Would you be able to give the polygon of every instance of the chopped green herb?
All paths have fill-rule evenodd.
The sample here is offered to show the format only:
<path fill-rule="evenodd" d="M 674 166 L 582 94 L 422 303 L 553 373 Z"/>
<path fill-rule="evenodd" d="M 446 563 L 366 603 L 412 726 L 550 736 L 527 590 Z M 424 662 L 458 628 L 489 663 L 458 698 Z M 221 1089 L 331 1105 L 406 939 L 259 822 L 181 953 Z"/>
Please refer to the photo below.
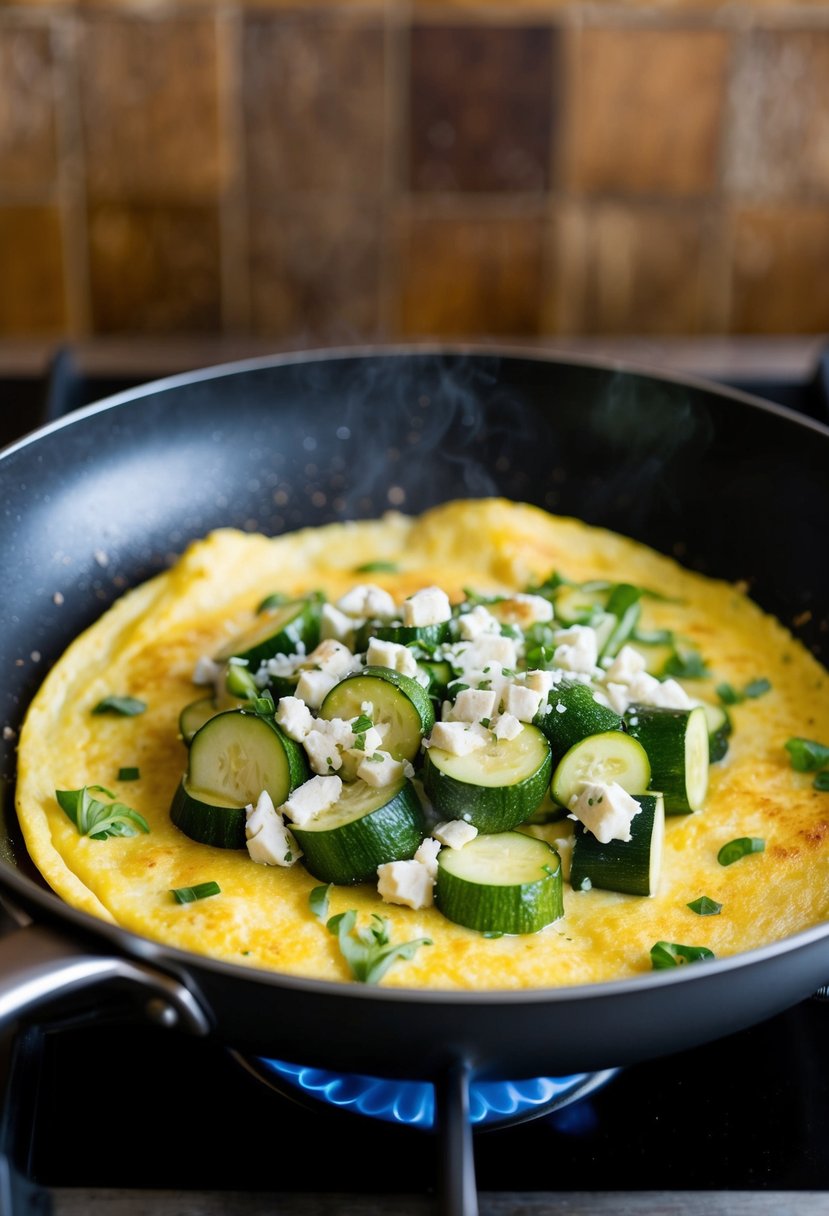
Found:
<path fill-rule="evenodd" d="M 672 630 L 664 629 L 643 630 L 636 628 L 631 635 L 631 641 L 647 645 L 666 645 L 673 644 L 675 640 L 675 636 Z"/>
<path fill-rule="evenodd" d="M 535 594 L 547 597 L 553 595 L 558 588 L 569 581 L 556 571 L 552 571 L 542 582 L 536 585 L 531 585 L 526 588 L 526 594 Z"/>
<path fill-rule="evenodd" d="M 703 679 L 709 674 L 703 658 L 698 652 L 687 650 L 683 651 L 675 650 L 666 661 L 661 672 L 668 677 L 691 679 Z"/>
<path fill-rule="evenodd" d="M 262 599 L 256 608 L 256 613 L 259 614 L 280 606 L 288 602 L 289 597 L 283 593 L 277 592 L 268 595 Z"/>
<path fill-rule="evenodd" d="M 399 569 L 399 564 L 395 562 L 386 560 L 377 560 L 367 562 L 355 568 L 355 573 L 396 573 Z"/>
<path fill-rule="evenodd" d="M 715 958 L 714 954 L 709 948 L 701 946 L 690 946 L 664 941 L 658 941 L 650 950 L 652 969 L 663 969 Z"/>
<path fill-rule="evenodd" d="M 100 785 L 89 785 L 76 790 L 55 790 L 58 803 L 78 830 L 79 834 L 98 840 L 114 836 L 129 837 L 137 835 L 138 831 L 148 833 L 151 829 L 143 816 L 133 809 L 118 801 L 112 801 L 108 804 L 93 797 L 91 791 L 102 793 L 112 800 L 116 797 L 110 790 Z"/>
<path fill-rule="evenodd" d="M 739 704 L 748 699 L 756 699 L 770 690 L 772 686 L 769 680 L 765 678 L 757 678 L 747 683 L 742 690 L 738 690 L 728 683 L 719 684 L 715 690 L 721 702 L 725 705 L 732 705 Z"/>
<path fill-rule="evenodd" d="M 353 720 L 351 727 L 352 731 L 355 735 L 364 733 L 373 726 L 373 722 L 371 718 L 364 714 L 362 714 Z"/>
<path fill-rule="evenodd" d="M 727 866 L 750 854 L 763 852 L 765 848 L 765 842 L 762 838 L 742 837 L 733 840 L 722 846 L 717 855 L 718 862 L 723 866 Z"/>
<path fill-rule="evenodd" d="M 221 893 L 221 889 L 218 883 L 214 881 L 207 881 L 194 886 L 171 889 L 171 893 L 177 903 L 182 904 L 193 902 Z"/>
<path fill-rule="evenodd" d="M 823 770 L 816 775 L 812 787 L 821 792 L 829 792 L 829 770 Z"/>
<path fill-rule="evenodd" d="M 252 673 L 248 670 L 246 666 L 232 662 L 228 664 L 225 683 L 227 691 L 231 696 L 246 699 L 252 699 L 259 696 L 259 689 Z"/>
<path fill-rule="evenodd" d="M 829 747 L 816 741 L 797 737 L 789 739 L 784 745 L 789 752 L 792 767 L 798 771 L 812 771 L 824 768 L 829 765 Z"/>
<path fill-rule="evenodd" d="M 98 702 L 92 709 L 92 714 L 105 714 L 110 713 L 125 716 L 136 716 L 144 713 L 147 707 L 144 701 L 130 696 L 108 695 Z"/>
<path fill-rule="evenodd" d="M 140 779 L 140 771 L 138 767 L 133 766 L 131 767 L 120 767 L 118 773 L 118 780 L 124 782 L 134 781 Z"/>
<path fill-rule="evenodd" d="M 687 904 L 688 908 L 700 916 L 705 916 L 718 915 L 721 911 L 723 905 L 713 900 L 706 896 L 703 896 Z"/>
<path fill-rule="evenodd" d="M 315 887 L 309 894 L 309 907 L 312 913 L 321 923 L 325 923 L 328 917 L 330 893 L 334 884 L 329 883 Z"/>
<path fill-rule="evenodd" d="M 338 938 L 339 947 L 355 980 L 371 984 L 379 982 L 393 963 L 399 960 L 410 960 L 421 945 L 432 945 L 431 938 L 421 938 L 398 944 L 389 944 L 387 919 L 373 913 L 371 925 L 357 926 L 357 911 L 352 909 L 328 919 L 327 929 Z"/>
<path fill-rule="evenodd" d="M 273 718 L 276 712 L 276 708 L 273 697 L 270 691 L 266 689 L 261 695 L 255 697 L 251 702 L 251 707 L 257 716 L 269 719 Z"/>

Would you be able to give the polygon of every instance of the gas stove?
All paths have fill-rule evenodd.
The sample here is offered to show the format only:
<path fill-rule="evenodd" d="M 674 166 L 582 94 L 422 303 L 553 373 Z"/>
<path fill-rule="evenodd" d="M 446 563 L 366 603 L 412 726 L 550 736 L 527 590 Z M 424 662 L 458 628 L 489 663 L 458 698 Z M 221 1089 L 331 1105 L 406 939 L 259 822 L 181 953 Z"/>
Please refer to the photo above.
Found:
<path fill-rule="evenodd" d="M 116 1005 L 110 1010 L 17 1026 L 0 1041 L 0 1212 L 3 1216 L 172 1214 L 329 1213 L 455 1212 L 445 1181 L 445 1154 L 434 1131 L 434 1096 L 429 1085 L 329 1074 L 239 1055 L 218 1043 L 130 1020 Z M 483 1212 L 551 1212 L 792 1213 L 829 1211 L 829 1042 L 826 1005 L 813 999 L 739 1034 L 665 1058 L 607 1073 L 473 1087 L 470 1111 L 479 1206 Z M 72 409 L 151 378 L 136 368 L 89 369 L 73 350 L 65 350 L 41 373 L 0 378 L 0 414 L 5 442 Z M 799 367 L 706 366 L 705 375 L 826 421 L 829 417 L 829 358 L 819 354 Z"/>

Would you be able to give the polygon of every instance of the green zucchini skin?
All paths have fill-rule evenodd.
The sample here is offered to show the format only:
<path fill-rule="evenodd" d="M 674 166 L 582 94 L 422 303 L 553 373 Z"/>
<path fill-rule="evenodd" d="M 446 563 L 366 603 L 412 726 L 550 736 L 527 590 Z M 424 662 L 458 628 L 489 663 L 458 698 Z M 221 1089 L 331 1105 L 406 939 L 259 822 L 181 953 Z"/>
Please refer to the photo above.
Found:
<path fill-rule="evenodd" d="M 728 752 L 729 740 L 733 727 L 730 715 L 725 708 L 717 705 L 703 704 L 702 708 L 706 715 L 709 739 L 709 762 L 714 763 L 723 759 Z"/>
<path fill-rule="evenodd" d="M 224 849 L 244 849 L 246 845 L 246 809 L 211 801 L 212 796 L 198 791 L 199 797 L 187 787 L 186 778 L 182 778 L 174 794 L 170 809 L 170 818 L 174 825 L 187 836 L 200 843 Z"/>
<path fill-rule="evenodd" d="M 607 731 L 624 729 L 623 719 L 611 709 L 598 703 L 594 698 L 592 687 L 575 681 L 562 680 L 548 695 L 546 704 L 542 704 L 534 719 L 534 724 L 541 729 L 551 746 L 554 761 L 560 759 L 569 748 L 587 736 Z"/>
<path fill-rule="evenodd" d="M 385 795 L 386 801 L 374 809 L 351 820 L 326 829 L 325 824 L 331 813 L 323 813 L 315 827 L 290 825 L 291 831 L 303 852 L 303 863 L 310 873 L 321 882 L 345 885 L 376 880 L 378 865 L 412 858 L 427 834 L 425 816 L 419 798 L 410 781 L 405 782 L 376 792 L 378 800 Z M 337 806 L 331 810 L 336 815 Z"/>
<path fill-rule="evenodd" d="M 478 837 L 459 850 L 443 849 L 438 857 L 438 871 L 435 888 L 435 903 L 442 914 L 455 923 L 480 932 L 511 934 L 535 933 L 562 916 L 564 911 L 560 856 L 545 842 L 514 831 Z M 499 855 L 517 851 L 528 859 L 517 874 L 511 865 L 516 882 L 503 882 L 505 865 L 499 864 Z M 491 872 L 493 881 L 486 881 L 486 870 Z M 484 853 L 483 865 L 477 860 Z"/>
<path fill-rule="evenodd" d="M 629 734 L 640 742 L 647 752 L 651 765 L 651 786 L 663 792 L 666 815 L 687 814 L 700 810 L 704 804 L 708 784 L 709 750 L 707 718 L 701 707 L 685 710 L 639 705 L 632 705 L 625 715 Z"/>
<path fill-rule="evenodd" d="M 283 803 L 294 788 L 308 779 L 309 770 L 304 750 L 299 744 L 285 735 L 274 721 L 244 709 L 232 709 L 213 715 L 193 736 L 190 745 L 187 781 L 190 787 L 216 797 L 219 802 L 235 803 L 242 807 L 250 803 L 255 804 L 264 787 L 277 808 Z M 220 776 L 222 769 L 217 757 L 229 748 L 233 751 L 232 763 L 244 758 L 246 762 L 240 775 Z M 253 756 L 256 761 L 250 771 L 243 771 Z"/>
<path fill-rule="evenodd" d="M 397 760 L 415 761 L 419 754 L 422 737 L 430 732 L 435 722 L 435 710 L 428 693 L 415 679 L 381 666 L 368 666 L 361 671 L 345 677 L 334 686 L 324 699 L 319 712 L 320 717 L 326 719 L 341 718 L 349 720 L 360 715 L 362 704 L 367 701 L 374 705 L 374 724 L 388 724 L 389 729 L 384 740 L 384 748 Z"/>
<path fill-rule="evenodd" d="M 408 645 L 414 642 L 421 642 L 429 646 L 437 645 L 448 640 L 450 632 L 450 622 L 447 621 L 432 625 L 416 626 L 407 626 L 399 622 L 391 622 L 379 620 L 369 620 L 357 629 L 355 637 L 355 651 L 360 652 L 367 650 L 371 637 L 403 645 Z"/>
<path fill-rule="evenodd" d="M 199 728 L 219 711 L 215 698 L 208 696 L 191 701 L 182 710 L 179 716 L 179 731 L 184 742 L 188 745 Z"/>
<path fill-rule="evenodd" d="M 218 652 L 215 658 L 220 662 L 233 657 L 246 660 L 251 671 L 255 672 L 259 665 L 278 654 L 295 654 L 301 641 L 308 653 L 319 644 L 322 602 L 318 596 L 307 598 L 289 601 L 261 614 L 248 630 L 234 638 Z"/>
<path fill-rule="evenodd" d="M 543 801 L 549 786 L 552 769 L 552 756 L 543 734 L 531 725 L 526 725 L 522 733 L 533 732 L 531 737 L 536 743 L 537 761 L 524 779 L 510 784 L 482 784 L 469 780 L 462 780 L 446 771 L 446 766 L 452 767 L 453 757 L 439 749 L 429 748 L 426 753 L 423 771 L 424 790 L 443 819 L 463 819 L 485 834 L 507 831 L 526 821 Z M 512 741 L 501 741 L 482 749 L 497 761 L 499 755 L 509 756 Z M 473 753 L 465 759 L 473 769 L 479 753 Z"/>
<path fill-rule="evenodd" d="M 661 867 L 665 812 L 662 792 L 650 792 L 633 796 L 642 809 L 631 819 L 631 841 L 613 841 L 602 843 L 582 825 L 577 826 L 570 868 L 570 882 L 573 890 L 581 890 L 584 884 L 597 888 L 638 896 L 650 896 L 657 892 Z"/>
<path fill-rule="evenodd" d="M 643 745 L 629 734 L 621 731 L 613 730 L 586 736 L 573 745 L 555 765 L 551 783 L 551 797 L 562 807 L 568 808 L 572 797 L 578 794 L 583 781 L 606 783 L 618 782 L 629 794 L 643 793 L 651 787 L 651 767 L 648 755 Z"/>

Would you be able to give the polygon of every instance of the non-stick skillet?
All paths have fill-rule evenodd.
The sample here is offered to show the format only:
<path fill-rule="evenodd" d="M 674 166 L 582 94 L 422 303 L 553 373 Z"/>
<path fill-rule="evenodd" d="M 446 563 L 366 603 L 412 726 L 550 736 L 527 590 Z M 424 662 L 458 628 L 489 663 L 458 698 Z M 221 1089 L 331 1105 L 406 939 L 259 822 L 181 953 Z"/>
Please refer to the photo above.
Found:
<path fill-rule="evenodd" d="M 789 625 L 816 654 L 829 645 L 829 428 L 737 393 L 612 365 L 568 362 L 507 352 L 409 349 L 303 355 L 261 360 L 179 376 L 103 402 L 29 436 L 0 455 L 0 657 L 5 795 L 0 880 L 6 898 L 33 922 L 0 942 L 0 1021 L 55 1001 L 97 1002 L 99 986 L 132 989 L 153 1016 L 242 1049 L 315 1065 L 392 1075 L 412 1073 L 443 1080 L 443 1110 L 462 1114 L 467 1074 L 515 1077 L 613 1067 L 695 1045 L 762 1020 L 814 992 L 829 979 L 829 924 L 737 957 L 615 983 L 573 989 L 518 992 L 426 992 L 328 983 L 248 970 L 173 950 L 75 911 L 45 889 L 25 857 L 12 810 L 16 730 L 39 681 L 70 640 L 123 591 L 166 566 L 189 540 L 223 524 L 275 533 L 337 519 L 373 517 L 390 507 L 414 513 L 453 497 L 501 494 L 626 533 L 708 574 L 747 582 L 753 598 Z M 447 1192 L 470 1211 L 469 1180 L 460 1170 Z M 453 1158 L 460 1124 L 449 1119 L 448 1156 Z"/>

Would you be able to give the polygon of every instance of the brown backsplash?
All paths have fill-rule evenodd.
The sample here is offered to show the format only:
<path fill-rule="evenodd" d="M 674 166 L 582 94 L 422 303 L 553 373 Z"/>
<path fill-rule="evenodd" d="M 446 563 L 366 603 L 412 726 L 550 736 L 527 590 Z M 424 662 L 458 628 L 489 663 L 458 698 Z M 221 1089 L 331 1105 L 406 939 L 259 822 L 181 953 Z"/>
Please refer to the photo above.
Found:
<path fill-rule="evenodd" d="M 96 0 L 0 2 L 0 338 L 114 335 L 252 335 L 279 345 L 447 337 L 823 333 L 829 321 L 829 4 L 738 0 L 611 2 L 436 0 L 288 4 L 282 0 Z"/>

